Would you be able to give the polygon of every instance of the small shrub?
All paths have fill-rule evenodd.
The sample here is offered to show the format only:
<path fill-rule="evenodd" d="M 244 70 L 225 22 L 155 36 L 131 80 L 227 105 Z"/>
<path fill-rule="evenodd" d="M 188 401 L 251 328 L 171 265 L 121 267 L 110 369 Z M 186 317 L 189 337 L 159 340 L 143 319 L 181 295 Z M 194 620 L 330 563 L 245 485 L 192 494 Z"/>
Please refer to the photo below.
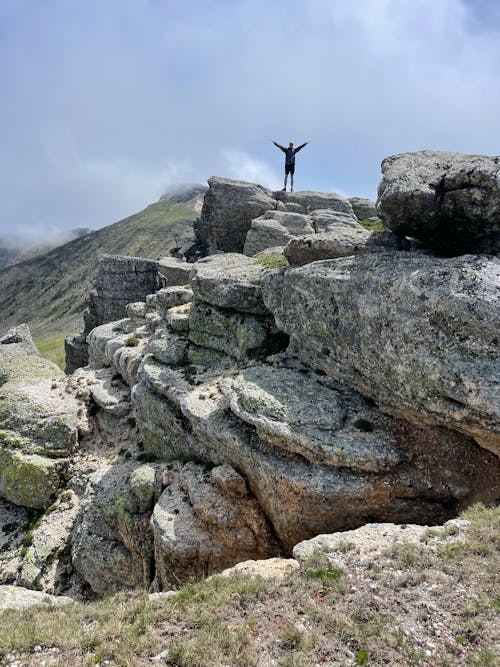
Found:
<path fill-rule="evenodd" d="M 368 663 L 369 659 L 369 655 L 367 651 L 365 650 L 360 650 L 356 653 L 354 661 L 355 660 L 355 665 L 364 665 Z"/>
<path fill-rule="evenodd" d="M 278 253 L 265 253 L 255 258 L 255 263 L 259 264 L 267 269 L 271 269 L 284 267 L 289 265 L 288 259 L 285 256 Z"/>
<path fill-rule="evenodd" d="M 125 341 L 125 346 L 130 347 L 134 347 L 138 346 L 140 341 L 139 340 L 136 336 L 129 336 Z"/>
<path fill-rule="evenodd" d="M 291 650 L 295 650 L 301 646 L 304 640 L 304 631 L 296 626 L 294 623 L 290 622 L 285 625 L 281 630 L 279 634 L 281 640 L 284 648 Z"/>

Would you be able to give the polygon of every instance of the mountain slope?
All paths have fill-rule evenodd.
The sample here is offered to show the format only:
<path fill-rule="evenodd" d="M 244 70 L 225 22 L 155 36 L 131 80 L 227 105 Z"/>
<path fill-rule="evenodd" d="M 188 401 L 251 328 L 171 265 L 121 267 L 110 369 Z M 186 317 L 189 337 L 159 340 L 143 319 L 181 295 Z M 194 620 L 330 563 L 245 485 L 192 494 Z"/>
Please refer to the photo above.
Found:
<path fill-rule="evenodd" d="M 190 205 L 171 199 L 162 199 L 142 211 L 123 220 L 57 247 L 45 254 L 0 270 L 0 334 L 10 327 L 25 321 L 29 324 L 34 338 L 42 338 L 50 335 L 74 333 L 82 329 L 81 315 L 84 309 L 90 285 L 89 280 L 98 256 L 104 253 L 129 255 L 155 259 L 169 254 L 170 250 L 184 244 L 193 237 L 192 224 L 197 216 L 196 210 Z"/>

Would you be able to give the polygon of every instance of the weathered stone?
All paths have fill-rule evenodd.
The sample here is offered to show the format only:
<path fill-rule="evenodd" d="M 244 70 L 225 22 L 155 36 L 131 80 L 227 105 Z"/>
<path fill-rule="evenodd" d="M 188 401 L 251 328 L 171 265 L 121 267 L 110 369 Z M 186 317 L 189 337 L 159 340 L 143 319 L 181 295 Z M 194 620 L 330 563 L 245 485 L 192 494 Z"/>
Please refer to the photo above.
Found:
<path fill-rule="evenodd" d="M 30 353 L 33 347 L 26 331 L 8 332 L 0 346 L 0 496 L 12 503 L 34 508 L 45 508 L 51 503 L 61 482 L 68 463 L 68 457 L 74 449 L 77 439 L 76 418 L 77 404 L 69 397 L 63 397 L 52 387 L 54 378 L 62 376 L 60 369 L 54 364 L 41 357 L 37 351 Z"/>
<path fill-rule="evenodd" d="M 22 610 L 41 605 L 54 606 L 63 606 L 75 602 L 70 597 L 50 595 L 43 592 L 30 590 L 21 587 L 8 585 L 10 586 L 0 586 L 0 611 L 11 610 Z"/>
<path fill-rule="evenodd" d="M 158 335 L 149 339 L 145 349 L 145 354 L 151 354 L 159 361 L 167 365 L 176 366 L 184 362 L 188 345 L 187 341 L 182 337 L 171 331 L 167 332 L 165 331 Z"/>
<path fill-rule="evenodd" d="M 261 358 L 271 353 L 279 351 L 286 345 L 286 340 L 276 328 L 271 318 L 264 318 L 249 314 L 220 309 L 210 304 L 196 301 L 191 309 L 189 327 L 189 340 L 199 346 L 226 353 L 238 360 Z"/>
<path fill-rule="evenodd" d="M 250 491 L 258 500 L 286 551 L 299 541 L 316 534 L 355 527 L 369 520 L 440 523 L 454 514 L 458 509 L 480 498 L 486 502 L 500 494 L 500 462 L 493 454 L 479 447 L 469 438 L 444 428 L 415 426 L 383 414 L 355 393 L 334 385 L 347 415 L 345 423 L 333 436 L 367 437 L 366 444 L 382 437 L 402 455 L 400 462 L 374 471 L 312 462 L 291 450 L 294 441 L 319 437 L 313 425 L 309 435 L 298 421 L 299 409 L 294 413 L 296 419 L 265 427 L 292 433 L 290 447 L 286 448 L 284 439 L 276 440 L 249 422 L 260 418 L 255 412 L 246 423 L 228 409 L 228 401 L 219 388 L 220 377 L 193 385 L 189 368 L 175 370 L 158 364 L 155 370 L 145 359 L 143 381 L 132 390 L 137 419 L 145 449 L 161 459 L 172 461 L 176 459 L 202 461 L 211 466 L 229 465 L 245 478 Z M 369 459 L 381 458 L 367 446 L 358 459 L 352 457 L 350 465 L 371 466 Z M 329 381 L 302 369 L 295 369 L 310 383 L 323 382 L 329 387 Z M 279 402 L 286 407 L 296 391 L 293 386 L 290 391 L 291 398 Z M 279 379 L 280 364 L 276 362 L 276 374 Z M 314 405 L 314 391 L 308 400 Z M 307 419 L 307 406 L 302 410 Z M 351 442 L 347 437 L 342 444 Z M 346 445 L 344 455 L 350 451 Z"/>
<path fill-rule="evenodd" d="M 65 358 L 66 362 L 65 369 L 65 374 L 71 374 L 77 369 L 86 366 L 88 363 L 88 346 L 86 340 L 86 334 L 80 334 L 66 337 L 64 342 L 65 350 Z"/>
<path fill-rule="evenodd" d="M 191 302 L 183 305 L 170 308 L 166 314 L 165 320 L 168 326 L 175 332 L 183 333 L 189 330 L 190 313 L 191 309 Z"/>
<path fill-rule="evenodd" d="M 264 268 L 252 258 L 236 253 L 223 254 L 205 258 L 193 265 L 193 271 L 191 277 L 192 288 L 196 299 L 223 308 L 236 310 L 245 313 L 263 314 L 267 313 L 262 300 L 260 281 Z"/>
<path fill-rule="evenodd" d="M 266 211 L 276 208 L 276 201 L 269 190 L 259 185 L 241 181 L 212 177 L 208 181 L 210 187 L 204 198 L 200 224 L 202 232 L 206 237 L 209 253 L 220 252 L 242 252 L 246 235 L 250 227 L 252 220 L 260 216 Z"/>
<path fill-rule="evenodd" d="M 116 417 L 122 417 L 129 413 L 130 409 L 130 389 L 120 379 L 115 378 L 115 371 L 112 369 L 101 369 L 95 373 L 95 381 L 89 388 L 90 393 L 97 406 L 106 412 Z"/>
<path fill-rule="evenodd" d="M 189 277 L 192 265 L 183 260 L 172 257 L 164 257 L 159 260 L 159 272 L 164 279 L 164 283 L 167 287 L 172 286 L 185 285 L 189 283 Z"/>
<path fill-rule="evenodd" d="M 122 322 L 129 322 L 125 320 L 102 325 L 96 328 L 88 335 L 87 339 L 89 346 L 89 363 L 92 368 L 113 367 L 130 387 L 138 381 L 137 373 L 140 363 L 145 352 L 145 344 L 139 336 L 139 330 L 135 331 L 133 336 L 123 331 Z M 146 332 L 148 339 L 151 332 Z"/>
<path fill-rule="evenodd" d="M 350 201 L 335 193 L 326 193 L 311 191 L 299 191 L 291 193 L 289 192 L 278 191 L 272 193 L 274 198 L 284 203 L 287 210 L 292 210 L 306 214 L 319 209 L 329 209 L 348 214 L 354 218 L 354 213 Z M 291 204 L 293 208 L 289 208 Z"/>
<path fill-rule="evenodd" d="M 463 540 L 463 534 L 470 522 L 453 519 L 446 522 L 443 526 L 435 527 L 430 531 L 428 526 L 411 524 L 397 525 L 390 523 L 369 523 L 355 530 L 343 531 L 333 534 L 323 534 L 297 544 L 293 550 L 293 556 L 299 563 L 307 565 L 313 557 L 319 554 L 326 556 L 330 562 L 334 561 L 338 564 L 347 565 L 350 559 L 350 552 L 355 551 L 359 562 L 366 563 L 373 562 L 374 558 L 382 554 L 393 546 L 413 544 L 431 550 L 442 547 L 447 543 L 459 542 Z"/>
<path fill-rule="evenodd" d="M 422 151 L 414 153 L 404 153 L 386 158 L 382 163 L 382 181 L 379 186 L 377 208 L 384 225 L 399 235 L 405 235 L 417 238 L 427 246 L 446 256 L 461 255 L 467 253 L 500 253 L 500 157 L 495 157 L 434 151 Z"/>
<path fill-rule="evenodd" d="M 20 568 L 22 563 L 23 547 L 26 531 L 29 530 L 31 519 L 31 510 L 20 506 L 9 503 L 0 498 L 0 586 L 4 584 L 13 584 L 16 580 Z"/>
<path fill-rule="evenodd" d="M 0 337 L 0 345 L 9 345 L 9 349 L 11 352 L 15 349 L 19 354 L 23 353 L 31 355 L 39 356 L 39 353 L 33 341 L 29 328 L 27 324 L 22 324 L 11 328 L 5 335 Z"/>
<path fill-rule="evenodd" d="M 213 484 L 209 470 L 192 462 L 182 466 L 178 464 L 173 467 L 168 484 L 153 511 L 152 522 L 155 538 L 156 587 L 162 589 L 199 577 L 205 576 L 246 559 L 250 555 L 264 558 L 279 554 L 279 549 L 264 515 L 254 497 L 239 498 L 236 504 L 232 495 L 225 494 L 220 487 Z"/>
<path fill-rule="evenodd" d="M 298 454 L 312 462 L 375 472 L 392 467 L 402 460 L 402 454 L 397 450 L 393 436 L 377 422 L 377 411 L 369 409 L 351 395 L 349 402 L 337 391 L 319 378 L 285 368 L 276 368 L 267 364 L 244 369 L 234 377 L 224 378 L 219 383 L 220 389 L 228 399 L 231 410 L 242 420 L 256 427 L 259 437 L 270 444 Z M 360 430 L 355 424 L 362 422 L 369 424 L 372 430 L 368 432 Z"/>
<path fill-rule="evenodd" d="M 130 303 L 126 304 L 126 313 L 128 317 L 135 321 L 144 319 L 148 311 L 147 304 L 143 301 L 138 302 Z"/>
<path fill-rule="evenodd" d="M 65 552 L 78 507 L 78 497 L 71 491 L 65 491 L 49 509 L 31 533 L 31 543 L 26 549 L 16 583 L 27 588 L 43 590 L 50 593 L 56 593 L 60 584 L 59 579 L 58 565 Z"/>
<path fill-rule="evenodd" d="M 245 497 L 248 493 L 247 485 L 243 477 L 237 473 L 230 465 L 224 465 L 222 466 L 218 466 L 212 469 L 211 474 L 212 480 L 226 493 L 238 497 Z"/>
<path fill-rule="evenodd" d="M 71 540 L 72 563 L 76 571 L 91 587 L 94 592 L 101 595 L 108 594 L 121 590 L 148 587 L 151 582 L 151 565 L 153 557 L 153 536 L 150 524 L 150 517 L 155 498 L 155 483 L 151 478 L 150 469 L 131 463 L 122 463 L 118 465 L 104 465 L 90 477 L 88 488 L 80 503 Z"/>
<path fill-rule="evenodd" d="M 377 213 L 375 205 L 375 202 L 367 198 L 355 197 L 350 197 L 349 200 L 353 209 L 354 213 L 358 220 L 362 221 L 367 220 L 373 218 L 377 218 Z"/>
<path fill-rule="evenodd" d="M 292 239 L 285 247 L 284 253 L 291 265 L 299 266 L 320 260 L 337 258 L 355 254 L 360 248 L 364 246 L 370 237 L 370 232 L 362 228 L 357 229 L 339 223 L 333 232 L 317 234 Z"/>
<path fill-rule="evenodd" d="M 170 286 L 172 287 L 167 287 L 160 290 L 156 293 L 156 307 L 161 314 L 165 314 L 170 308 L 186 304 L 192 301 L 193 297 L 193 292 L 188 286 Z M 190 265 L 192 270 L 192 265 Z"/>
<path fill-rule="evenodd" d="M 307 216 L 295 213 L 289 213 L 278 211 L 268 211 L 262 216 L 252 221 L 251 228 L 247 234 L 243 251 L 246 256 L 253 256 L 269 247 L 284 245 L 293 238 L 298 235 L 309 234 L 314 232 L 311 222 Z"/>
<path fill-rule="evenodd" d="M 494 259 L 468 256 L 451 259 L 438 259 L 418 253 L 392 253 L 388 252 L 314 263 L 305 267 L 265 274 L 263 291 L 265 303 L 274 315 L 279 327 L 290 335 L 290 350 L 307 363 L 353 386 L 402 417 L 423 422 L 434 422 L 469 434 L 484 446 L 499 452 L 498 350 L 500 261 Z"/>
<path fill-rule="evenodd" d="M 327 209 L 320 209 L 312 212 L 309 217 L 315 233 L 322 233 L 335 232 L 341 224 L 342 227 L 350 227 L 356 230 L 364 229 L 359 223 L 353 213 L 338 211 Z"/>
<path fill-rule="evenodd" d="M 300 569 L 300 564 L 293 558 L 289 559 L 281 558 L 270 558 L 261 560 L 250 560 L 238 563 L 236 565 L 221 572 L 219 576 L 230 577 L 240 576 L 257 577 L 264 579 L 278 580 L 286 577 Z"/>
<path fill-rule="evenodd" d="M 127 307 L 132 303 L 144 302 L 147 296 L 165 285 L 165 278 L 159 272 L 159 261 L 142 258 L 104 254 L 99 257 L 95 272 L 90 279 L 94 287 L 89 296 L 88 306 L 84 314 L 85 325 L 83 334 L 79 337 L 68 337 L 65 342 L 66 358 L 66 368 L 68 373 L 73 372 L 76 368 L 87 365 L 90 353 L 83 338 L 98 326 L 124 318 L 128 314 Z M 132 307 L 130 311 L 133 320 L 146 315 L 140 314 Z"/>

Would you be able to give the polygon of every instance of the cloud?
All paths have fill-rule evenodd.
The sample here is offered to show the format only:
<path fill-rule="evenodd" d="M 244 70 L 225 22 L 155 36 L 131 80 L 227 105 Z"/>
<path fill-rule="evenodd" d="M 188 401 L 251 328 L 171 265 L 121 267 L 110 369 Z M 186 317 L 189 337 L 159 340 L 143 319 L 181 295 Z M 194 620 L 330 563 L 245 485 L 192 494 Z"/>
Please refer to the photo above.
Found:
<path fill-rule="evenodd" d="M 107 0 L 45 0 L 4 0 L 0 6 L 0 139 L 3 159 L 0 168 L 0 234 L 15 229 L 20 233 L 108 224 L 149 204 L 171 184 L 182 181 L 203 182 L 212 175 L 252 180 L 274 187 L 281 185 L 282 155 L 267 141 L 271 135 L 281 142 L 313 140 L 297 159 L 296 188 L 332 189 L 352 195 L 375 196 L 380 162 L 386 154 L 428 148 L 499 154 L 500 63 L 500 14 L 494 3 L 483 0 L 285 0 L 241 0 L 235 4 L 220 0 Z"/>

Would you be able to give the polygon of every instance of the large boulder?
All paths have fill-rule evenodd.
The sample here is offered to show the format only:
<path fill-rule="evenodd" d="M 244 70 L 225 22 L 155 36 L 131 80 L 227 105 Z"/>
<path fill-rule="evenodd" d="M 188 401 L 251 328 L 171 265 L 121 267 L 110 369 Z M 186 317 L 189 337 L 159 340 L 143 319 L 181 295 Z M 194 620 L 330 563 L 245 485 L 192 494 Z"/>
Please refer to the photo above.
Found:
<path fill-rule="evenodd" d="M 18 327 L 6 334 L 0 341 L 0 496 L 9 502 L 29 508 L 42 509 L 50 505 L 63 481 L 68 463 L 77 441 L 76 402 L 62 392 L 60 387 L 54 380 L 61 377 L 62 373 L 56 365 L 40 357 L 26 328 Z"/>
<path fill-rule="evenodd" d="M 379 186 L 377 209 L 386 227 L 398 234 L 417 238 L 427 246 L 446 256 L 451 256 L 469 253 L 482 253 L 495 254 L 500 252 L 500 157 L 432 151 L 421 151 L 413 153 L 403 153 L 386 158 L 382 163 L 382 181 Z"/>
<path fill-rule="evenodd" d="M 242 252 L 246 235 L 253 219 L 258 217 L 268 210 L 275 209 L 277 204 L 270 191 L 260 185 L 246 182 L 216 177 L 208 179 L 209 189 L 204 198 L 200 221 L 200 230 L 206 241 L 209 253 L 220 252 Z"/>
<path fill-rule="evenodd" d="M 375 202 L 370 199 L 366 198 L 356 197 L 350 197 L 349 200 L 352 206 L 354 212 L 358 220 L 362 221 L 377 217 L 377 213 L 376 209 Z"/>
<path fill-rule="evenodd" d="M 469 256 L 441 260 L 419 253 L 383 252 L 315 263 L 304 267 L 278 272 L 268 272 L 263 279 L 264 302 L 275 316 L 278 327 L 290 335 L 290 350 L 305 362 L 349 384 L 404 418 L 437 423 L 469 434 L 485 447 L 500 454 L 499 415 L 498 333 L 500 329 L 499 290 L 500 260 Z"/>

